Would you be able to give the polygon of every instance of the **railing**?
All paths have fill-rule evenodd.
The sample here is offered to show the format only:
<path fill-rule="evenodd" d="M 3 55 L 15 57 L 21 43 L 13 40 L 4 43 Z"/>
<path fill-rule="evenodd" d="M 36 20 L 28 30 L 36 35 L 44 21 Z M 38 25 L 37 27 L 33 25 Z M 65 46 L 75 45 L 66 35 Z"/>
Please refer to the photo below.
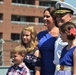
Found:
<path fill-rule="evenodd" d="M 3 43 L 5 43 L 5 42 L 1 37 L 0 39 L 0 53 L 1 51 L 0 56 L 0 65 L 3 65 L 4 64 L 3 59 L 4 61 L 3 52 Z"/>
<path fill-rule="evenodd" d="M 43 23 L 39 23 L 31 22 L 23 22 L 15 21 L 11 21 L 11 23 L 16 24 L 21 24 L 32 25 L 43 25 Z"/>
<path fill-rule="evenodd" d="M 7 72 L 9 67 L 11 66 L 0 66 L 0 75 L 6 75 Z M 29 71 L 32 72 L 32 70 Z"/>
<path fill-rule="evenodd" d="M 38 8 L 45 8 L 45 9 L 49 7 L 47 6 L 40 6 L 36 5 L 24 4 L 16 3 L 12 3 L 12 5 L 21 6 L 31 7 Z"/>

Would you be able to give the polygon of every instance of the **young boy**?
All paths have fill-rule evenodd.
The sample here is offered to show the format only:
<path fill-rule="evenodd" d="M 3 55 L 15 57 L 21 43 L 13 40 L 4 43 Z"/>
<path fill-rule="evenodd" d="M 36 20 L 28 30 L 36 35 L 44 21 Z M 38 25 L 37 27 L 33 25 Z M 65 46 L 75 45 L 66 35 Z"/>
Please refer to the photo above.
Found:
<path fill-rule="evenodd" d="M 27 67 L 23 61 L 24 58 L 26 53 L 25 48 L 22 46 L 19 46 L 15 47 L 15 49 L 11 51 L 12 60 L 14 64 L 13 66 L 10 66 L 6 75 L 31 75 L 30 72 L 30 71 Z"/>

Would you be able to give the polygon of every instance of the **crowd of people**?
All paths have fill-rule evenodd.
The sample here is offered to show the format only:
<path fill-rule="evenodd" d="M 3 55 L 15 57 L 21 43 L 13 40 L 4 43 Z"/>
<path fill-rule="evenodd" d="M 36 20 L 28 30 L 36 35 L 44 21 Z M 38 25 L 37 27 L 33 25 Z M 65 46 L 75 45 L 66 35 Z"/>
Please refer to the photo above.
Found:
<path fill-rule="evenodd" d="M 55 5 L 55 7 L 51 7 L 44 10 L 43 13 L 43 17 L 44 27 L 45 25 L 47 29 L 43 31 L 42 31 L 37 34 L 35 29 L 34 26 L 28 26 L 23 28 L 21 32 L 21 41 L 19 45 L 12 50 L 11 49 L 11 54 L 14 65 L 9 67 L 9 68 L 6 75 L 76 75 L 76 25 L 72 22 L 72 18 L 75 13 L 76 15 L 76 8 L 69 4 L 64 2 L 57 2 Z"/>

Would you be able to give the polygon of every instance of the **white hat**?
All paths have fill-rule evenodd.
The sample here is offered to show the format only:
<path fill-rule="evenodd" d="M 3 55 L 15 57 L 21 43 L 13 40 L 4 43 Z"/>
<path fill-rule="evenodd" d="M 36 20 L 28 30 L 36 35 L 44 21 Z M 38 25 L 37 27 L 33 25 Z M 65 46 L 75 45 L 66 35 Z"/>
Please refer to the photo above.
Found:
<path fill-rule="evenodd" d="M 60 1 L 56 3 L 56 5 L 55 5 L 57 9 L 59 9 L 57 10 L 56 13 L 61 13 L 59 12 L 61 9 L 64 13 L 69 12 L 73 14 L 76 14 L 76 8 L 69 4 L 65 2 L 62 2 Z M 63 10 L 65 10 L 64 12 Z M 59 10 L 59 11 L 58 10 Z M 68 11 L 67 11 L 68 10 Z"/>

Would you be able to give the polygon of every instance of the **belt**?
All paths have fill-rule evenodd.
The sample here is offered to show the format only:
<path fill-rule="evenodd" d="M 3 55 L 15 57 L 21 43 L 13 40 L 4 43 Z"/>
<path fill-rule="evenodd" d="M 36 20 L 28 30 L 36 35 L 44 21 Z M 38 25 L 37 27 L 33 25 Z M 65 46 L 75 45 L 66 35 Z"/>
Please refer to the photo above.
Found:
<path fill-rule="evenodd" d="M 56 70 L 60 70 L 60 65 L 56 65 Z"/>
<path fill-rule="evenodd" d="M 60 65 L 60 70 L 66 70 L 73 71 L 73 67 L 72 66 L 68 66 Z"/>

